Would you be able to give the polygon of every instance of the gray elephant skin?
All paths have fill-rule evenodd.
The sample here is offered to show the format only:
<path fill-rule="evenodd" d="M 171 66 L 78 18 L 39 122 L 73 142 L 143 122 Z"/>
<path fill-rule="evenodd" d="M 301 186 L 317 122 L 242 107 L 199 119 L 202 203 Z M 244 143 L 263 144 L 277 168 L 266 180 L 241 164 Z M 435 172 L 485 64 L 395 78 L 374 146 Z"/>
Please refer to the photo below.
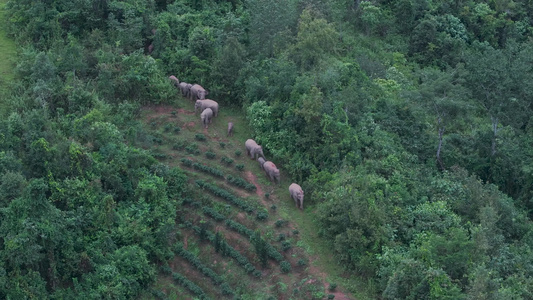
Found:
<path fill-rule="evenodd" d="M 190 89 L 192 86 L 193 85 L 185 82 L 180 82 L 179 85 L 179 87 L 183 97 L 188 98 L 189 98 Z"/>
<path fill-rule="evenodd" d="M 296 184 L 297 183 L 292 183 L 289 187 L 289 191 L 291 198 L 295 201 L 296 207 L 302 210 L 303 210 L 304 193 L 300 185 Z"/>
<path fill-rule="evenodd" d="M 189 98 L 194 101 L 199 100 L 203 100 L 208 94 L 208 92 L 201 86 L 197 84 L 195 84 L 190 87 L 190 89 Z"/>
<path fill-rule="evenodd" d="M 174 86 L 177 87 L 179 87 L 179 83 L 180 83 L 178 79 L 178 78 L 173 75 L 172 75 L 170 76 L 169 77 L 169 78 Z"/>
<path fill-rule="evenodd" d="M 232 122 L 228 122 L 228 125 L 227 136 L 233 136 L 233 130 L 234 124 Z"/>
<path fill-rule="evenodd" d="M 201 112 L 203 112 L 206 108 L 210 108 L 213 112 L 215 118 L 218 114 L 219 106 L 217 102 L 209 99 L 204 99 L 206 100 L 196 100 L 195 105 L 195 114 L 198 109 Z"/>
<path fill-rule="evenodd" d="M 205 108 L 201 114 L 201 117 L 202 123 L 206 129 L 208 128 L 208 124 L 211 123 L 213 115 L 213 110 L 212 112 L 211 108 Z"/>
<path fill-rule="evenodd" d="M 274 163 L 270 161 L 266 161 L 263 165 L 263 169 L 267 175 L 270 179 L 272 181 L 276 183 L 280 184 L 280 172 L 278 168 L 276 167 Z"/>
<path fill-rule="evenodd" d="M 256 159 L 256 157 L 261 157 L 265 158 L 264 154 L 263 153 L 262 147 L 257 144 L 253 139 L 248 139 L 245 143 L 246 150 L 248 156 L 249 154 L 252 159 Z"/>
<path fill-rule="evenodd" d="M 266 161 L 265 160 L 263 157 L 258 157 L 257 160 L 259 164 L 261 169 L 264 170 L 263 166 Z"/>

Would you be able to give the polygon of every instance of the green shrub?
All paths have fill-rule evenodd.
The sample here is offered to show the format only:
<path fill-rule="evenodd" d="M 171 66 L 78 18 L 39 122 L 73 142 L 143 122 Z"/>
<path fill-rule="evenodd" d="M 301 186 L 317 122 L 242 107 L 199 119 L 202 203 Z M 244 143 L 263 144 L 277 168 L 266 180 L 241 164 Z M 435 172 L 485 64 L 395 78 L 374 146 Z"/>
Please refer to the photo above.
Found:
<path fill-rule="evenodd" d="M 221 158 L 221 163 L 223 163 L 228 166 L 232 164 L 234 161 L 234 160 L 225 156 Z"/>
<path fill-rule="evenodd" d="M 295 235 L 299 234 L 299 231 L 295 229 L 296 230 L 294 230 L 291 232 Z"/>
<path fill-rule="evenodd" d="M 193 163 L 194 162 L 186 158 L 182 158 L 181 160 L 182 164 L 186 166 L 187 167 L 191 167 Z"/>
<path fill-rule="evenodd" d="M 330 283 L 329 287 L 328 288 L 329 291 L 334 291 L 336 289 L 337 285 L 336 283 Z"/>
<path fill-rule="evenodd" d="M 225 142 L 219 142 L 219 144 L 221 148 L 225 148 L 226 144 Z"/>
<path fill-rule="evenodd" d="M 281 271 L 284 273 L 287 273 L 291 271 L 291 267 L 290 263 L 286 261 L 282 261 L 280 264 Z"/>
<path fill-rule="evenodd" d="M 328 295 L 328 300 L 331 300 L 335 298 L 335 295 L 331 294 Z"/>
<path fill-rule="evenodd" d="M 171 116 L 175 118 L 177 115 L 177 111 L 172 111 L 171 114 Z"/>
<path fill-rule="evenodd" d="M 172 129 L 173 125 L 171 123 L 167 123 L 164 127 L 164 132 L 168 132 Z"/>
<path fill-rule="evenodd" d="M 270 195 L 270 193 L 265 193 L 264 195 L 266 199 L 269 199 Z"/>
<path fill-rule="evenodd" d="M 282 219 L 278 219 L 275 223 L 275 225 L 278 229 L 279 228 L 286 225 L 289 222 L 287 221 Z"/>
<path fill-rule="evenodd" d="M 278 236 L 277 240 L 280 241 L 282 241 L 286 239 L 286 235 L 282 233 L 281 232 Z"/>
<path fill-rule="evenodd" d="M 288 251 L 291 247 L 291 246 L 290 242 L 285 240 L 286 241 L 283 241 L 281 245 L 282 245 L 282 251 Z"/>
<path fill-rule="evenodd" d="M 224 176 L 223 172 L 218 169 L 214 168 L 204 165 L 197 163 L 195 163 L 191 166 L 196 170 L 198 170 L 203 172 L 217 177 L 224 178 Z"/>
<path fill-rule="evenodd" d="M 163 144 L 163 140 L 162 139 L 158 137 L 154 137 L 153 140 L 153 142 L 159 145 L 162 145 Z"/>
<path fill-rule="evenodd" d="M 256 186 L 253 184 L 249 183 L 244 179 L 240 177 L 236 176 L 228 175 L 226 178 L 229 183 L 233 185 L 238 187 L 243 188 L 248 191 L 252 192 L 256 190 Z"/>
<path fill-rule="evenodd" d="M 238 171 L 243 171 L 244 167 L 244 164 L 236 164 L 235 167 Z"/>
<path fill-rule="evenodd" d="M 258 211 L 256 217 L 259 220 L 266 220 L 268 217 L 268 213 L 266 211 L 262 210 L 263 211 Z"/>
<path fill-rule="evenodd" d="M 175 134 L 176 133 L 178 133 L 182 130 L 181 129 L 179 126 L 175 126 L 173 130 Z"/>
<path fill-rule="evenodd" d="M 173 150 L 183 150 L 185 147 L 185 142 L 181 140 L 180 140 L 175 143 L 174 144 L 172 147 Z"/>
<path fill-rule="evenodd" d="M 199 141 L 206 141 L 206 138 L 204 134 L 199 133 L 195 135 L 195 139 Z"/>
<path fill-rule="evenodd" d="M 153 121 L 150 123 L 150 127 L 153 129 L 155 129 L 157 126 L 157 122 Z"/>
<path fill-rule="evenodd" d="M 276 212 L 277 206 L 273 204 L 271 207 L 271 208 L 274 212 L 275 210 Z"/>
<path fill-rule="evenodd" d="M 215 153 L 210 151 L 206 151 L 205 154 L 205 156 L 209 159 L 213 159 L 217 156 L 216 155 Z"/>
<path fill-rule="evenodd" d="M 240 157 L 242 155 L 242 151 L 238 150 L 236 150 L 235 153 L 236 157 Z"/>
<path fill-rule="evenodd" d="M 195 143 L 191 143 L 193 144 L 188 145 L 185 149 L 188 153 L 193 154 L 200 154 L 200 151 L 197 144 Z"/>
<path fill-rule="evenodd" d="M 204 206 L 202 209 L 204 214 L 205 214 L 211 217 L 217 221 L 222 221 L 226 219 L 227 218 L 223 215 L 217 212 L 217 211 L 210 207 Z"/>
<path fill-rule="evenodd" d="M 307 264 L 305 260 L 303 259 L 299 259 L 297 263 L 298 266 L 305 266 Z"/>

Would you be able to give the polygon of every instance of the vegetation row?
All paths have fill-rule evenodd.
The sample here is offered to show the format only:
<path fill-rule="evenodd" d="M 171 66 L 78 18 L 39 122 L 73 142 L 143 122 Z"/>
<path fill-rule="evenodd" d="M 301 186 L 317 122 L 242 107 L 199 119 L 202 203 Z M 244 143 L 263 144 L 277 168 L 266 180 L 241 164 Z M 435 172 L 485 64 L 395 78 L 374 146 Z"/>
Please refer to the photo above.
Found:
<path fill-rule="evenodd" d="M 206 182 L 202 180 L 196 180 L 195 182 L 198 186 L 227 201 L 243 210 L 248 213 L 253 213 L 254 209 L 251 205 L 227 191 L 215 185 Z"/>

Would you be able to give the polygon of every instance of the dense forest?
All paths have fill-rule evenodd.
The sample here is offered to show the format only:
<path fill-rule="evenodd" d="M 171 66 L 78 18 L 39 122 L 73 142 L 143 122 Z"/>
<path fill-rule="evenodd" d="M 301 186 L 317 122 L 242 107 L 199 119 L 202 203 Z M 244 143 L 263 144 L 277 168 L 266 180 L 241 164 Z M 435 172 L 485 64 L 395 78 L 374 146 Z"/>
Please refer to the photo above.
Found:
<path fill-rule="evenodd" d="M 179 166 L 167 166 L 142 146 L 154 142 L 138 119 L 143 106 L 171 103 L 177 94 L 167 77 L 174 74 L 182 81 L 200 83 L 221 106 L 242 109 L 254 138 L 291 179 L 301 184 L 306 196 L 306 214 L 312 214 L 337 261 L 353 281 L 366 282 L 366 295 L 379 299 L 529 299 L 533 293 L 533 2 L 524 0 L 487 1 L 473 0 L 354 0 L 154 0 L 64 0 L 48 1 L 8 0 L 5 27 L 19 48 L 14 75 L 0 101 L 0 299 L 135 299 L 156 280 L 157 265 L 172 258 L 179 235 L 175 229 L 188 188 L 187 177 Z M 346 287 L 356 294 L 356 285 Z"/>

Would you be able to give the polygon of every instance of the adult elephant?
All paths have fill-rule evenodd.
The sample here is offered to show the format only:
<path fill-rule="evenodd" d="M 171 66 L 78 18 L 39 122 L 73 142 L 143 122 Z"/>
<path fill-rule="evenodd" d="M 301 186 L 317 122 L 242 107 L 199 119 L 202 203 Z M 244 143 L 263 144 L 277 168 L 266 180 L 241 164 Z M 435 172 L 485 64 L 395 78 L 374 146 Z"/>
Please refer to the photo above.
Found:
<path fill-rule="evenodd" d="M 301 209 L 302 211 L 303 209 L 304 193 L 300 185 L 296 184 L 297 183 L 292 183 L 289 187 L 289 191 L 291 198 L 295 201 L 296 207 Z"/>
<path fill-rule="evenodd" d="M 249 154 L 252 159 L 256 159 L 256 157 L 261 157 L 265 158 L 264 154 L 263 153 L 262 147 L 257 144 L 253 139 L 248 139 L 245 143 L 246 150 L 248 156 Z"/>
<path fill-rule="evenodd" d="M 180 82 L 179 82 L 178 78 L 173 75 L 169 76 L 169 78 L 172 83 L 175 87 L 179 87 Z"/>
<path fill-rule="evenodd" d="M 263 169 L 267 175 L 270 179 L 272 181 L 275 183 L 278 182 L 276 183 L 280 184 L 280 172 L 278 168 L 276 167 L 274 163 L 270 161 L 266 161 L 263 165 Z"/>
<path fill-rule="evenodd" d="M 232 122 L 228 122 L 227 136 L 233 136 L 233 132 L 234 124 Z"/>
<path fill-rule="evenodd" d="M 211 108 L 205 108 L 201 114 L 201 117 L 202 123 L 206 129 L 208 128 L 208 124 L 211 123 L 213 115 L 213 112 Z"/>
<path fill-rule="evenodd" d="M 179 85 L 179 87 L 183 97 L 188 98 L 189 98 L 190 88 L 191 90 L 192 84 L 184 82 L 180 82 Z"/>
<path fill-rule="evenodd" d="M 190 89 L 189 98 L 194 101 L 199 100 L 203 100 L 208 95 L 208 91 L 207 91 L 201 86 L 197 84 L 195 84 L 190 87 Z"/>
<path fill-rule="evenodd" d="M 207 108 L 209 108 L 212 110 L 215 117 L 218 115 L 219 106 L 217 102 L 209 99 L 205 99 L 203 100 L 196 100 L 195 105 L 195 114 L 198 110 L 202 112 Z"/>

